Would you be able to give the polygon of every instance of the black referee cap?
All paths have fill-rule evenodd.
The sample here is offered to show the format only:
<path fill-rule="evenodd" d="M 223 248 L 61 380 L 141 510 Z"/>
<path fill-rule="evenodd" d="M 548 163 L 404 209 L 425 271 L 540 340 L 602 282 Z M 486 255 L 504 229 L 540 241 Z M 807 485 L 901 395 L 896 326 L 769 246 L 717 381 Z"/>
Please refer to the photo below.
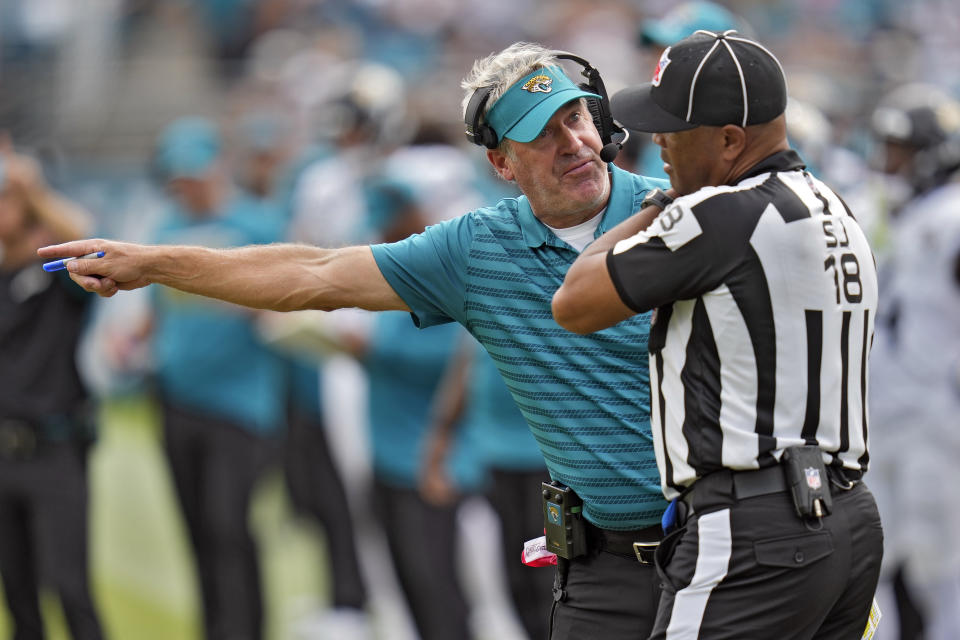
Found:
<path fill-rule="evenodd" d="M 654 133 L 686 130 L 702 125 L 719 126 L 730 124 L 745 126 L 769 122 L 784 112 L 787 100 L 786 85 L 782 68 L 775 56 L 761 44 L 741 36 L 735 31 L 716 32 L 699 30 L 665 50 L 660 58 L 652 82 L 622 90 L 611 98 L 611 108 L 615 119 L 628 129 Z"/>

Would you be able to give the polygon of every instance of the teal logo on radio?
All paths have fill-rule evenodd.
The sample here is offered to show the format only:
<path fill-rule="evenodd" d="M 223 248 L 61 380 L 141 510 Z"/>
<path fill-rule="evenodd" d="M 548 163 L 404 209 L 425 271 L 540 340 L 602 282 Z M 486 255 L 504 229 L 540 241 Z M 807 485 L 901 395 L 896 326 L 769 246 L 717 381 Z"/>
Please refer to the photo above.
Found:
<path fill-rule="evenodd" d="M 547 513 L 548 523 L 559 526 L 561 523 L 561 509 L 559 505 L 549 502 L 547 504 Z"/>

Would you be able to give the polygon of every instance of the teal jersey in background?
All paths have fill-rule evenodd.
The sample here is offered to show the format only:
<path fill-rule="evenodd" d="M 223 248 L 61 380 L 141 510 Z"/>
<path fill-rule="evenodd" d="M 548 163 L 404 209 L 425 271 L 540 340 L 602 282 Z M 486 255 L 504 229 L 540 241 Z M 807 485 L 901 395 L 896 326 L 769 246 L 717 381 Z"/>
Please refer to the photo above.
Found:
<path fill-rule="evenodd" d="M 526 198 L 521 196 L 427 228 L 424 232 L 397 243 L 373 245 L 373 254 L 384 276 L 411 309 L 416 323 L 422 327 L 453 321 L 463 324 L 490 353 L 537 441 L 552 478 L 570 486 L 583 498 L 586 517 L 598 527 L 623 530 L 636 529 L 657 524 L 666 505 L 662 495 L 650 430 L 649 383 L 647 344 L 650 314 L 641 314 L 608 329 L 580 337 L 554 323 L 549 303 L 579 253 L 558 238 L 535 217 Z M 667 188 L 667 182 L 639 177 L 612 166 L 611 198 L 597 231 L 598 236 L 639 210 L 642 199 L 653 187 Z"/>
<path fill-rule="evenodd" d="M 450 324 L 419 331 L 410 320 L 409 314 L 397 311 L 376 313 L 368 351 L 362 361 L 368 375 L 370 440 L 374 473 L 384 482 L 402 488 L 416 489 L 425 452 L 424 448 L 438 387 L 446 371 L 456 346 L 464 337 L 460 327 Z M 448 473 L 460 490 L 476 490 L 483 481 L 484 469 L 466 430 L 459 430 L 448 460 Z"/>
<path fill-rule="evenodd" d="M 152 290 L 154 306 L 154 329 L 153 344 L 157 381 L 164 397 L 176 405 L 230 419 L 253 432 L 263 434 L 276 432 L 284 424 L 285 376 L 282 358 L 261 342 L 253 323 L 254 312 L 234 305 L 189 294 L 168 287 L 156 287 Z M 273 211 L 264 203 L 247 198 L 238 198 L 230 202 L 221 217 L 193 220 L 174 209 L 157 231 L 153 241 L 159 244 L 189 244 L 216 247 L 229 247 L 272 242 L 282 239 L 283 222 L 279 212 Z"/>

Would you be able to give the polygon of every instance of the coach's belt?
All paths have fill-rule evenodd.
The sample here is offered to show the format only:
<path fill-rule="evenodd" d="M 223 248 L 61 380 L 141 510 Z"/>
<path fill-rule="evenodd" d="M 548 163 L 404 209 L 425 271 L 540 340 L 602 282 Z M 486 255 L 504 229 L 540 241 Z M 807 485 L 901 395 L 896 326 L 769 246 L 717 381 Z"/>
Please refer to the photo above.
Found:
<path fill-rule="evenodd" d="M 588 542 L 591 548 L 627 557 L 635 557 L 642 564 L 652 564 L 655 551 L 663 536 L 660 524 L 642 529 L 622 531 L 602 529 L 586 522 L 586 526 Z"/>

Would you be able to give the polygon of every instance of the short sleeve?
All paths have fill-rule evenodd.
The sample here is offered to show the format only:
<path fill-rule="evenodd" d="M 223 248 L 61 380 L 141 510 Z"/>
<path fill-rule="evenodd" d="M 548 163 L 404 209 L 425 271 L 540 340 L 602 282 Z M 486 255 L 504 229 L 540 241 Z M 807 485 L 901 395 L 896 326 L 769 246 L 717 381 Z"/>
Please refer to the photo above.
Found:
<path fill-rule="evenodd" d="M 677 200 L 660 214 L 647 229 L 616 244 L 607 255 L 607 267 L 615 287 L 624 303 L 637 312 L 647 311 L 677 300 L 692 299 L 718 286 L 737 260 L 740 253 L 734 246 L 744 241 L 743 234 L 735 232 L 731 229 L 721 230 L 702 204 L 692 208 L 684 200 Z"/>
<path fill-rule="evenodd" d="M 467 265 L 473 234 L 468 214 L 427 228 L 424 232 L 395 243 L 373 245 L 371 249 L 380 270 L 393 289 L 410 308 L 415 322 L 420 328 L 453 321 L 465 323 L 465 282 Z"/>

